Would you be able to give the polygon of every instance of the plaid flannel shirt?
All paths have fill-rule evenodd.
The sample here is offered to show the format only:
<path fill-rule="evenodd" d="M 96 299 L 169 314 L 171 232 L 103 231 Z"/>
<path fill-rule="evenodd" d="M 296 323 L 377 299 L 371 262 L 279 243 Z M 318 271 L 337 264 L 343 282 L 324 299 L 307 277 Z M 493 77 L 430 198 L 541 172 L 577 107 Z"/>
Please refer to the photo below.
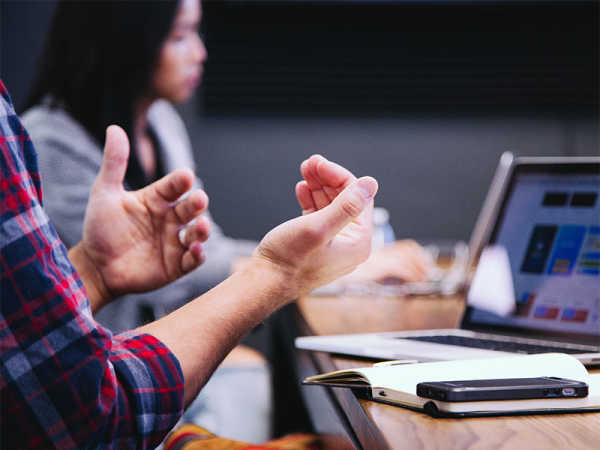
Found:
<path fill-rule="evenodd" d="M 7 91 L 0 80 L 0 443 L 0 448 L 144 448 L 156 446 L 179 419 L 183 408 L 183 376 L 177 358 L 153 336 L 134 332 L 114 335 L 94 321 L 84 286 L 67 256 L 67 252 L 42 208 L 42 194 L 35 152 L 31 141 L 15 113 Z"/>

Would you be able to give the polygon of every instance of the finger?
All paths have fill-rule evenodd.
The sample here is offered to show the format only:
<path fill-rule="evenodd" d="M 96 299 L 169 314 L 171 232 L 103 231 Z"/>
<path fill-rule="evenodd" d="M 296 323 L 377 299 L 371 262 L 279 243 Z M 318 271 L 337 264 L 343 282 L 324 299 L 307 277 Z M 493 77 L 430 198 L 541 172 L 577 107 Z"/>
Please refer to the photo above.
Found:
<path fill-rule="evenodd" d="M 356 180 L 356 177 L 347 169 L 334 162 L 324 159 L 324 158 L 315 162 L 316 175 L 321 185 L 325 187 L 338 188 L 344 188 Z"/>
<path fill-rule="evenodd" d="M 322 186 L 318 179 L 317 164 L 321 161 L 326 159 L 320 155 L 312 155 L 309 159 L 305 160 L 301 165 L 301 173 L 302 177 L 306 180 L 311 190 L 318 190 L 322 188 Z"/>
<path fill-rule="evenodd" d="M 419 278 L 425 278 L 427 273 L 427 266 L 425 261 L 420 254 L 416 254 L 412 262 L 413 262 L 415 269 L 418 273 L 419 274 Z"/>
<path fill-rule="evenodd" d="M 183 255 L 181 261 L 181 269 L 183 273 L 187 273 L 191 271 L 196 268 L 204 262 L 206 258 L 201 244 L 196 241 Z"/>
<path fill-rule="evenodd" d="M 343 191 L 343 188 L 336 188 L 328 186 L 323 186 L 323 190 L 330 202 L 342 191 Z"/>
<path fill-rule="evenodd" d="M 424 275 L 418 271 L 414 265 L 408 264 L 405 263 L 403 266 L 397 268 L 397 272 L 390 274 L 396 277 L 400 278 L 406 282 L 414 282 L 421 281 Z"/>
<path fill-rule="evenodd" d="M 316 207 L 313 201 L 310 189 L 308 186 L 307 182 L 304 180 L 297 183 L 295 190 L 297 199 L 300 206 L 304 214 L 316 211 Z"/>
<path fill-rule="evenodd" d="M 422 247 L 415 241 L 410 239 L 402 239 L 404 240 L 399 240 L 387 245 L 381 250 L 398 262 L 403 261 L 409 262 L 414 265 L 418 269 L 424 271 L 427 264 L 427 260 L 426 253 Z"/>
<path fill-rule="evenodd" d="M 325 239 L 329 240 L 335 236 L 339 231 L 353 220 L 359 217 L 368 205 L 372 203 L 373 198 L 377 192 L 378 186 L 377 181 L 371 177 L 363 177 L 348 186 L 330 205 L 313 215 L 317 217 L 314 226 L 319 226 L 324 232 Z M 369 226 L 369 224 L 364 225 Z"/>
<path fill-rule="evenodd" d="M 193 184 L 193 173 L 188 169 L 179 169 L 163 177 L 142 190 L 143 194 L 148 195 L 151 200 L 161 200 L 169 202 L 173 202 L 179 199 L 179 197 L 189 190 L 190 190 Z"/>
<path fill-rule="evenodd" d="M 106 135 L 102 165 L 96 182 L 104 185 L 107 187 L 122 188 L 125 175 L 127 169 L 129 154 L 129 141 L 127 136 L 123 129 L 116 125 L 111 125 L 106 130 Z"/>
<path fill-rule="evenodd" d="M 209 220 L 205 217 L 199 217 L 184 228 L 185 232 L 180 240 L 180 241 L 185 247 L 189 247 L 195 242 L 205 242 L 208 238 L 210 234 L 211 230 L 211 225 Z"/>
<path fill-rule="evenodd" d="M 427 256 L 425 252 L 422 247 L 415 243 L 414 244 L 410 243 L 410 245 L 406 247 L 405 252 L 405 260 L 408 260 L 413 266 L 419 280 L 420 279 L 425 278 L 427 273 L 428 267 L 428 263 Z"/>
<path fill-rule="evenodd" d="M 329 205 L 332 202 L 322 189 L 319 190 L 314 190 L 311 192 L 313 201 L 317 209 L 318 210 L 322 209 Z"/>
<path fill-rule="evenodd" d="M 317 208 L 321 209 L 331 202 L 343 189 L 356 180 L 356 177 L 348 170 L 336 163 L 330 161 L 319 155 L 315 155 L 308 159 L 303 174 L 310 178 L 311 182 L 309 185 L 313 190 L 313 195 Z"/>
<path fill-rule="evenodd" d="M 301 173 L 305 181 L 311 196 L 311 202 L 314 206 L 314 210 L 318 210 L 323 208 L 329 204 L 330 200 L 326 194 L 322 190 L 323 187 L 320 183 L 317 176 L 316 166 L 320 161 L 325 160 L 321 155 L 313 155 L 301 164 Z"/>
<path fill-rule="evenodd" d="M 174 208 L 176 214 L 181 223 L 186 224 L 201 214 L 207 209 L 209 201 L 207 194 L 202 190 L 198 189 L 185 198 L 177 202 Z"/>

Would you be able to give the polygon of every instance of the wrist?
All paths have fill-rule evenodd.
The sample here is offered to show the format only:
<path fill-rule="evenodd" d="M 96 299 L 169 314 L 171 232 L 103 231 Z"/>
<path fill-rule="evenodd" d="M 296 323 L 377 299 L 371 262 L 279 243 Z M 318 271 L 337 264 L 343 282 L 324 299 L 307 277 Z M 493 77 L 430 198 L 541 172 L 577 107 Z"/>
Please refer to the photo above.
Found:
<path fill-rule="evenodd" d="M 283 266 L 263 256 L 253 254 L 242 269 L 234 274 L 245 278 L 245 282 L 248 282 L 255 286 L 259 286 L 265 295 L 272 299 L 273 305 L 273 311 L 298 298 L 301 290 L 298 285 L 297 277 L 292 269 Z"/>
<path fill-rule="evenodd" d="M 92 312 L 98 311 L 112 299 L 110 292 L 105 283 L 101 273 L 87 251 L 83 243 L 81 241 L 69 250 L 68 254 L 69 258 L 76 269 L 86 289 L 91 306 Z"/>

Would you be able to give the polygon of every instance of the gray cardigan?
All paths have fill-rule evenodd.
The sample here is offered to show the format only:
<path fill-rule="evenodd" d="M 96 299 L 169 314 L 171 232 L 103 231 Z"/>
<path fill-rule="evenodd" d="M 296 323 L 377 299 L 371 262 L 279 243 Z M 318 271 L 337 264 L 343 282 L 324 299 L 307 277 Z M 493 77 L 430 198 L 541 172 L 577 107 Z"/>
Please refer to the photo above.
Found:
<path fill-rule="evenodd" d="M 81 239 L 84 215 L 91 186 L 101 166 L 102 156 L 100 145 L 90 134 L 65 111 L 59 108 L 52 109 L 43 104 L 27 111 L 21 118 L 31 137 L 38 154 L 38 163 L 42 178 L 43 198 L 45 209 L 67 247 L 71 247 Z M 140 326 L 144 320 L 140 311 L 152 312 L 159 317 L 199 295 L 223 280 L 229 274 L 231 262 L 237 257 L 249 255 L 255 246 L 255 242 L 233 239 L 226 236 L 212 220 L 212 234 L 204 246 L 207 260 L 200 268 L 171 284 L 158 290 L 143 294 L 130 295 L 117 300 L 107 306 L 94 317 L 103 324 L 116 332 Z M 165 101 L 156 101 L 150 109 L 148 119 L 159 140 L 161 156 L 166 172 L 185 167 L 195 169 L 190 141 L 182 121 L 171 104 Z M 196 186 L 202 187 L 201 179 L 196 178 Z"/>

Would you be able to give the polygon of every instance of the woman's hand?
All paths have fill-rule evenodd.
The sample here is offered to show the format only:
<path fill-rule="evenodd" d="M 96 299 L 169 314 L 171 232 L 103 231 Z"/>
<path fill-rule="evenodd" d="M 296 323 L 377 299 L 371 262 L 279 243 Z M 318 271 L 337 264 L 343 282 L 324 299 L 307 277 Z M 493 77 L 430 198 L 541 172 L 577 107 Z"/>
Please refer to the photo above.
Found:
<path fill-rule="evenodd" d="M 403 282 L 421 282 L 426 280 L 428 272 L 432 269 L 433 264 L 430 257 L 425 250 L 416 241 L 407 239 L 393 242 L 373 252 L 369 257 L 366 262 L 358 266 L 356 270 L 343 279 L 344 282 L 355 283 L 376 282 L 380 282 L 388 280 L 395 280 Z"/>

